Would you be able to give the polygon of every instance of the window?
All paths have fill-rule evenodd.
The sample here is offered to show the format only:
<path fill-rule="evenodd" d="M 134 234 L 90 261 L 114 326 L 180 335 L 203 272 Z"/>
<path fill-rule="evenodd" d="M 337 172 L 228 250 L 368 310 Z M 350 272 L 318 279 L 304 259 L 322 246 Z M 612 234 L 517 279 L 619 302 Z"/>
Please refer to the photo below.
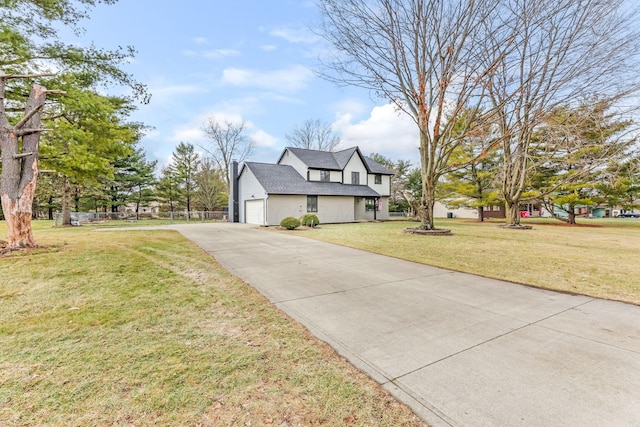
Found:
<path fill-rule="evenodd" d="M 318 212 L 318 196 L 307 196 L 307 212 Z"/>
<path fill-rule="evenodd" d="M 360 175 L 359 172 L 352 172 L 351 175 L 351 184 L 358 185 L 360 184 L 360 178 L 359 180 Z"/>
<path fill-rule="evenodd" d="M 325 182 L 329 182 L 330 180 L 330 171 L 328 170 L 321 170 L 320 173 L 320 181 Z"/>
<path fill-rule="evenodd" d="M 382 175 L 380 174 L 376 174 L 374 179 L 374 183 L 377 184 L 382 184 Z"/>
<path fill-rule="evenodd" d="M 376 199 L 374 198 L 366 198 L 365 201 L 365 211 L 375 211 L 376 209 Z"/>

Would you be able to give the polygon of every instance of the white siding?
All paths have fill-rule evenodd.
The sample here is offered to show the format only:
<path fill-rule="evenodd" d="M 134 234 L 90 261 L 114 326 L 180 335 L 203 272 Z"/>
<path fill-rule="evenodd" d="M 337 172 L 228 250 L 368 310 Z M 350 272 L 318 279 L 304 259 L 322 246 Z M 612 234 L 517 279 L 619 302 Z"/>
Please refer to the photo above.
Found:
<path fill-rule="evenodd" d="M 271 195 L 267 202 L 268 215 L 267 216 L 267 225 L 279 225 L 281 220 L 286 217 L 292 216 L 298 218 L 306 213 L 307 197 L 303 195 Z"/>
<path fill-rule="evenodd" d="M 266 199 L 267 195 L 263 187 L 259 183 L 253 174 L 248 168 L 244 167 L 242 170 L 238 180 L 238 191 L 239 201 L 238 205 L 239 215 L 239 222 L 243 223 L 247 222 L 245 214 L 245 201 L 249 200 Z"/>
<path fill-rule="evenodd" d="M 354 206 L 354 198 L 345 196 L 318 196 L 318 212 L 310 212 L 318 216 L 320 223 L 332 223 L 353 222 L 355 219 Z M 267 201 L 267 225 L 278 225 L 283 218 L 290 216 L 298 218 L 307 213 L 307 196 L 287 195 L 271 195 Z M 371 219 L 373 219 L 373 213 L 371 213 Z"/>
<path fill-rule="evenodd" d="M 390 196 L 390 176 L 386 175 L 381 175 L 381 184 L 375 184 L 375 174 L 369 174 L 367 180 L 368 178 L 368 186 L 378 193 L 382 196 Z"/>
<path fill-rule="evenodd" d="M 380 205 L 381 209 L 377 212 L 377 220 L 387 220 L 390 218 L 389 211 L 389 197 L 381 197 L 380 200 Z"/>
<path fill-rule="evenodd" d="M 352 222 L 355 220 L 354 205 L 354 197 L 340 196 L 318 196 L 318 211 L 316 214 L 321 224 L 324 223 L 335 223 Z"/>
<path fill-rule="evenodd" d="M 447 218 L 447 213 L 452 213 L 453 218 L 461 218 L 474 219 L 478 218 L 478 214 L 477 209 L 466 208 L 462 208 L 450 209 L 440 202 L 435 202 L 434 209 L 434 218 Z"/>
<path fill-rule="evenodd" d="M 367 170 L 363 162 L 359 156 L 354 151 L 354 153 L 344 169 L 344 184 L 353 184 L 352 179 L 352 172 L 359 172 L 359 185 L 367 185 Z"/>
<path fill-rule="evenodd" d="M 308 180 L 311 181 L 320 181 L 320 177 L 321 171 L 317 169 L 310 169 L 309 172 Z M 330 182 L 341 182 L 342 178 L 342 172 L 340 171 L 330 171 Z M 305 175 L 305 179 L 307 178 Z"/>
<path fill-rule="evenodd" d="M 278 164 L 285 165 L 289 165 L 293 167 L 301 176 L 307 179 L 307 171 L 308 169 L 305 163 L 303 162 L 296 156 L 288 150 L 285 150 L 283 155 Z"/>

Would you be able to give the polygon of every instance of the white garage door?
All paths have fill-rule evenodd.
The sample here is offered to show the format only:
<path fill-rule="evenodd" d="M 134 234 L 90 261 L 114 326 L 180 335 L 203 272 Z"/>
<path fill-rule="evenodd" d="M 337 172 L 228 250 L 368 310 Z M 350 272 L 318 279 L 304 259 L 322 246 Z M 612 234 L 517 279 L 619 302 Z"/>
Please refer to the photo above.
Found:
<path fill-rule="evenodd" d="M 264 200 L 260 199 L 261 200 L 249 200 L 245 201 L 245 222 L 249 224 L 264 225 Z"/>

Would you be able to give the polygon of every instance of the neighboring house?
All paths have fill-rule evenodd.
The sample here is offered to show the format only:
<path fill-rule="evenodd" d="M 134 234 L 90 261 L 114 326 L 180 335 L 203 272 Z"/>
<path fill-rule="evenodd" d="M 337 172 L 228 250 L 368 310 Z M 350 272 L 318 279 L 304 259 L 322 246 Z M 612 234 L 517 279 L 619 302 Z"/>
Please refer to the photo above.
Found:
<path fill-rule="evenodd" d="M 453 208 L 448 206 L 444 203 L 437 200 L 434 205 L 434 212 L 433 214 L 434 218 L 455 218 L 478 219 L 478 213 L 477 209 L 462 207 L 457 207 Z"/>
<path fill-rule="evenodd" d="M 320 151 L 288 147 L 283 152 L 276 164 L 245 162 L 236 177 L 232 176 L 232 183 L 230 207 L 238 212 L 230 212 L 230 217 L 233 221 L 267 226 L 278 225 L 283 218 L 290 216 L 298 218 L 307 213 L 312 213 L 317 215 L 321 223 L 340 223 L 370 220 L 385 220 L 389 218 L 390 181 L 393 173 L 378 163 L 363 155 L 357 147 L 335 152 Z"/>

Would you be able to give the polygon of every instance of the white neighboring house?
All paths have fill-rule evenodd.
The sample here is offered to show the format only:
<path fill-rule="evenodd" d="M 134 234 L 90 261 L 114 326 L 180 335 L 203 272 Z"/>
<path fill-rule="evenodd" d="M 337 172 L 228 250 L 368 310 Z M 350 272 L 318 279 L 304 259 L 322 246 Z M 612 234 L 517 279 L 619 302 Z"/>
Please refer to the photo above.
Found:
<path fill-rule="evenodd" d="M 463 207 L 455 208 L 451 208 L 447 207 L 443 202 L 436 201 L 434 205 L 434 218 L 457 218 L 478 219 L 478 213 L 477 209 Z"/>
<path fill-rule="evenodd" d="M 239 222 L 267 226 L 278 225 L 283 218 L 290 216 L 298 218 L 307 213 L 312 213 L 318 216 L 321 223 L 341 223 L 370 220 L 385 220 L 389 218 L 389 201 L 392 172 L 373 160 L 363 155 L 357 147 L 335 152 L 320 151 L 288 147 L 284 150 L 276 164 L 249 162 L 243 164 L 237 177 L 232 177 L 232 188 L 230 192 L 230 218 Z M 237 215 L 232 211 L 237 208 Z"/>

